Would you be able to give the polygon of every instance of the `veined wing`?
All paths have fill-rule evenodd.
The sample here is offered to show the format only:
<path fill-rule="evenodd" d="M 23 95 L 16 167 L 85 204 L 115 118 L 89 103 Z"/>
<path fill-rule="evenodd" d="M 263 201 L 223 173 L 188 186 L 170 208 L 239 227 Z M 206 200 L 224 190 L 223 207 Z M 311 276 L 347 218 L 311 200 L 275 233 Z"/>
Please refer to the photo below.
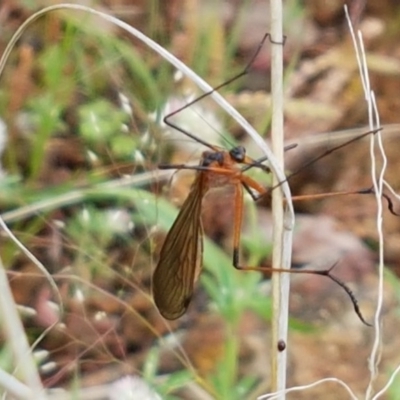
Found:
<path fill-rule="evenodd" d="M 178 318 L 185 313 L 192 295 L 194 284 L 200 273 L 202 265 L 203 241 L 201 218 L 201 210 L 202 200 L 206 191 L 202 177 L 202 173 L 199 173 L 186 200 L 185 201 L 175 221 L 167 235 L 160 253 L 159 261 L 153 276 L 152 288 L 154 301 L 159 311 L 164 318 L 172 320 Z"/>

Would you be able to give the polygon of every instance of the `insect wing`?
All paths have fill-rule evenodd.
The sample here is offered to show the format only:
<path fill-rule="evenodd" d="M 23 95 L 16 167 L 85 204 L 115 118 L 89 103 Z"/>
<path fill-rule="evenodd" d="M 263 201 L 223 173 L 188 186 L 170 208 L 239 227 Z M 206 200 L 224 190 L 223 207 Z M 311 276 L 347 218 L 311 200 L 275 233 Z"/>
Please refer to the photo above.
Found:
<path fill-rule="evenodd" d="M 185 313 L 192 295 L 194 284 L 200 273 L 202 265 L 203 240 L 201 220 L 202 188 L 200 175 L 193 186 L 165 240 L 161 251 L 159 261 L 153 276 L 153 296 L 156 306 L 163 317 L 170 320 L 176 319 Z"/>

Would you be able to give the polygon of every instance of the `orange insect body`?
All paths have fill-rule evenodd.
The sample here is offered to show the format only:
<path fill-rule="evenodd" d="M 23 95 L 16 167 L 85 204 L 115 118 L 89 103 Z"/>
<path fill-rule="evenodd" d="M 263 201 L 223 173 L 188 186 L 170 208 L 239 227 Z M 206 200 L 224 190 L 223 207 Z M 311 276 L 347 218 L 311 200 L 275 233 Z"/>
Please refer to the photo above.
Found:
<path fill-rule="evenodd" d="M 176 219 L 167 235 L 160 253 L 160 258 L 153 276 L 153 295 L 155 303 L 163 317 L 171 320 L 178 318 L 185 313 L 190 301 L 195 283 L 201 271 L 202 265 L 203 243 L 203 232 L 201 220 L 201 211 L 202 201 L 209 189 L 232 184 L 235 188 L 235 200 L 236 210 L 240 211 L 235 220 L 235 238 L 239 239 L 242 214 L 243 191 L 242 185 L 255 190 L 261 195 L 266 190 L 256 182 L 244 174 L 238 165 L 242 164 L 259 167 L 266 170 L 266 167 L 247 157 L 244 148 L 239 146 L 228 152 L 217 148 L 213 151 L 205 151 L 200 163 L 196 177 L 189 194 L 182 207 Z"/>

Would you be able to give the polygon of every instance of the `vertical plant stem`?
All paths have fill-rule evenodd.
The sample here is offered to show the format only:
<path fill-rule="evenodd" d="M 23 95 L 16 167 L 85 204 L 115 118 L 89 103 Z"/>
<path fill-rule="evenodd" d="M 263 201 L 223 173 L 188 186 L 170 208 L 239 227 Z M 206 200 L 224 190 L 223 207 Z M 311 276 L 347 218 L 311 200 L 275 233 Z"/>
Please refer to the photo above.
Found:
<path fill-rule="evenodd" d="M 370 380 L 365 395 L 365 399 L 378 398 L 378 394 L 374 396 L 375 382 L 379 372 L 378 367 L 380 362 L 382 349 L 382 331 L 381 322 L 383 302 L 384 264 L 384 245 L 383 220 L 383 208 L 382 199 L 384 176 L 387 165 L 387 159 L 382 141 L 381 132 L 378 132 L 371 136 L 370 146 L 371 168 L 371 176 L 376 197 L 377 205 L 376 225 L 379 242 L 378 291 L 374 321 L 375 337 L 369 360 Z M 375 95 L 370 85 L 369 73 L 366 55 L 361 31 L 355 32 L 352 23 L 347 6 L 345 4 L 345 13 L 352 39 L 359 69 L 360 76 L 368 109 L 369 128 L 372 130 L 380 127 L 380 118 L 376 102 Z M 380 163 L 378 163 L 379 158 L 380 156 Z M 379 393 L 383 394 L 384 390 Z"/>
<path fill-rule="evenodd" d="M 271 83 L 272 111 L 272 150 L 282 170 L 284 162 L 283 155 L 284 151 L 283 118 L 283 44 L 278 44 L 283 41 L 282 14 L 282 0 L 270 0 L 271 10 Z M 272 319 L 271 368 L 271 390 L 275 392 L 284 390 L 286 386 L 286 351 L 279 352 L 277 346 L 279 340 L 287 341 L 288 302 L 289 286 L 289 274 L 274 273 L 272 277 L 272 298 L 273 302 Z M 273 224 L 273 268 L 290 268 L 291 240 L 285 243 L 284 209 L 283 196 L 281 190 L 274 190 L 272 196 Z M 278 179 L 274 176 L 274 185 L 278 184 Z M 286 250 L 285 245 L 290 245 Z M 278 398 L 284 398 L 283 394 Z"/>

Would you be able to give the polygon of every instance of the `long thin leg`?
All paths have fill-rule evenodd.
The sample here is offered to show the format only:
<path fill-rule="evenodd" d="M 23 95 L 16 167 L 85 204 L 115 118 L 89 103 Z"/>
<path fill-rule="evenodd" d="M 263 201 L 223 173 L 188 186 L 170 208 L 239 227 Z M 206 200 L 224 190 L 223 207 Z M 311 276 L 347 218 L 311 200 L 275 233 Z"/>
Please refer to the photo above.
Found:
<path fill-rule="evenodd" d="M 234 219 L 234 226 L 233 249 L 233 264 L 236 269 L 239 262 L 239 251 L 241 232 L 241 228 L 243 217 L 243 189 L 241 184 L 237 184 L 239 185 L 235 185 L 234 208 L 235 212 Z"/>
<path fill-rule="evenodd" d="M 287 177 L 285 181 L 279 183 L 271 188 L 270 191 L 271 191 L 280 186 L 285 182 L 290 180 L 293 177 L 297 175 L 301 172 L 306 168 L 312 165 L 321 159 L 330 154 L 334 152 L 371 134 L 375 134 L 383 129 L 378 127 L 378 129 L 366 132 L 343 143 L 332 148 L 327 150 L 319 155 L 313 158 L 303 165 L 302 164 L 301 168 L 293 172 Z"/>
<path fill-rule="evenodd" d="M 371 194 L 375 194 L 374 188 L 370 188 L 353 191 L 343 191 L 337 192 L 323 193 L 307 195 L 303 195 L 293 196 L 291 200 L 295 201 L 310 200 L 314 200 L 320 198 L 324 198 L 345 195 L 358 195 Z M 400 216 L 400 213 L 396 212 L 394 208 L 394 204 L 391 198 L 387 194 L 383 193 L 381 195 L 387 202 L 388 209 L 391 214 L 395 216 Z M 257 201 L 258 199 L 260 197 L 257 197 Z"/>
<path fill-rule="evenodd" d="M 337 263 L 333 264 L 329 269 L 323 270 L 308 270 L 306 269 L 302 270 L 292 269 L 288 270 L 279 268 L 277 269 L 270 267 L 255 267 L 241 266 L 238 264 L 239 256 L 239 248 L 235 246 L 233 256 L 233 266 L 237 269 L 243 271 L 273 272 L 286 273 L 306 274 L 310 274 L 324 276 L 328 278 L 337 284 L 343 289 L 350 299 L 353 305 L 354 310 L 359 318 L 364 324 L 368 326 L 373 326 L 366 321 L 362 314 L 357 300 L 354 294 L 350 288 L 341 280 L 335 276 L 331 273 Z"/>
<path fill-rule="evenodd" d="M 336 265 L 336 263 L 328 269 L 319 271 L 317 270 L 291 270 L 267 267 L 252 267 L 239 265 L 239 251 L 240 245 L 241 227 L 243 216 L 243 189 L 241 184 L 237 184 L 235 187 L 235 212 L 234 227 L 233 250 L 233 266 L 237 269 L 243 271 L 275 272 L 306 274 L 311 274 L 325 276 L 340 286 L 348 295 L 353 305 L 355 312 L 363 323 L 368 326 L 372 326 L 364 318 L 362 314 L 357 300 L 354 294 L 351 290 L 345 283 L 335 276 L 331 274 L 332 271 Z M 245 182 L 249 184 L 249 181 Z"/>
<path fill-rule="evenodd" d="M 251 66 L 261 50 L 267 38 L 269 38 L 270 42 L 274 44 L 279 44 L 283 45 L 286 39 L 285 37 L 282 43 L 272 41 L 269 33 L 266 33 L 260 42 L 254 54 L 243 70 L 239 73 L 209 91 L 204 93 L 193 100 L 164 117 L 163 121 L 165 124 L 189 137 L 194 140 L 203 145 L 214 150 L 214 146 L 211 145 L 205 141 L 181 127 L 170 121 L 170 118 L 185 109 L 207 97 L 213 93 L 228 85 L 243 76 L 247 74 Z"/>

